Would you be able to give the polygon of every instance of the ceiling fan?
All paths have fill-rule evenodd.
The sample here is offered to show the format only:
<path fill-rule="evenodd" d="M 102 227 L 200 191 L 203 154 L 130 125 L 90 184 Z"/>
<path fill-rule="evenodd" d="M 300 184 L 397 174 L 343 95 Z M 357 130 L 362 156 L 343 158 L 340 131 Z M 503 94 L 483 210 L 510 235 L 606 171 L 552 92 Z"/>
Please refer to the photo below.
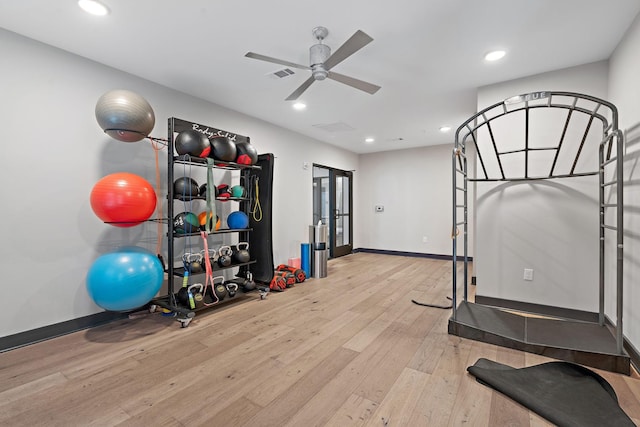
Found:
<path fill-rule="evenodd" d="M 313 74 L 285 100 L 287 101 L 296 100 L 316 80 L 323 80 L 328 78 L 371 94 L 376 93 L 381 87 L 349 76 L 329 71 L 334 67 L 365 46 L 373 40 L 370 36 L 360 30 L 356 31 L 349 39 L 332 54 L 329 46 L 323 44 L 323 40 L 327 37 L 328 32 L 327 28 L 319 26 L 312 30 L 312 35 L 317 39 L 318 43 L 310 47 L 310 65 L 306 66 L 252 52 L 248 52 L 245 56 L 251 58 L 299 69 L 310 70 Z"/>

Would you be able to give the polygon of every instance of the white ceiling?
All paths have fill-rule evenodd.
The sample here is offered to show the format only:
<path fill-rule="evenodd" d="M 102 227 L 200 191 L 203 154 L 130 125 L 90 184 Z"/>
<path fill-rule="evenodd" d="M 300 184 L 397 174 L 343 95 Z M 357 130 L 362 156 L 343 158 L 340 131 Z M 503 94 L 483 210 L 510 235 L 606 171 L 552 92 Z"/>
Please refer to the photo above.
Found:
<path fill-rule="evenodd" d="M 475 112 L 476 87 L 609 58 L 640 9 L 640 0 L 334 0 L 314 1 L 292 0 L 253 1 L 241 0 L 103 0 L 112 12 L 106 17 L 93 17 L 78 8 L 75 0 L 8 0 L 0 2 L 0 27 L 192 95 L 358 153 L 362 153 L 450 143 L 454 133 L 442 134 L 438 127 L 447 124 L 454 128 Z M 375 40 L 332 70 L 382 86 L 373 96 L 330 80 L 316 82 L 299 98 L 309 105 L 304 112 L 293 111 L 292 102 L 283 100 L 310 75 L 301 69 L 294 75 L 278 80 L 269 75 L 285 67 L 243 57 L 251 51 L 305 65 L 309 63 L 308 49 L 314 42 L 311 30 L 320 25 L 330 29 L 326 42 L 334 51 L 359 28 Z M 496 63 L 485 63 L 483 54 L 498 47 L 507 51 L 507 57 Z M 313 125 L 345 124 L 354 130 L 330 132 Z M 363 142 L 369 135 L 377 140 L 372 145 Z M 540 88 L 540 90 L 564 90 L 560 88 Z"/>

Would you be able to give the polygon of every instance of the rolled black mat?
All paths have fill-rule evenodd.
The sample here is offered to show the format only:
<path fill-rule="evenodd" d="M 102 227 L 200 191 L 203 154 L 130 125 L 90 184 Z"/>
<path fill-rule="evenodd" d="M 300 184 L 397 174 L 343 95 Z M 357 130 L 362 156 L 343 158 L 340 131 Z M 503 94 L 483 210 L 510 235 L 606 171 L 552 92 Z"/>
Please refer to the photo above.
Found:
<path fill-rule="evenodd" d="M 558 426 L 593 427 L 612 426 L 620 427 L 629 426 L 636 426 L 620 407 L 614 390 L 606 380 L 596 373 L 579 365 L 567 362 L 551 362 L 524 368 L 516 368 L 481 358 L 474 365 L 467 368 L 468 372 L 476 377 L 477 381 L 502 393 Z"/>

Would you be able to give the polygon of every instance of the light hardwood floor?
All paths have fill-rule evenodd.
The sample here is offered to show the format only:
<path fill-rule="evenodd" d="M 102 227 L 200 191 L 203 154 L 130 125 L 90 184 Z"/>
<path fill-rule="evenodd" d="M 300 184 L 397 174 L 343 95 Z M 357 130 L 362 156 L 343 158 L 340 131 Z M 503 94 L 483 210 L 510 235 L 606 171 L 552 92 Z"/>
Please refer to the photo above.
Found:
<path fill-rule="evenodd" d="M 450 294 L 451 262 L 430 259 L 359 253 L 329 261 L 328 278 L 310 280 L 282 293 L 273 293 L 261 301 L 256 293 L 198 314 L 189 327 L 182 329 L 176 321 L 156 313 L 113 323 L 0 354 L 0 426 L 264 426 L 548 426 L 549 422 L 475 381 L 465 370 L 481 356 L 520 368 L 550 360 L 543 357 L 447 335 L 447 321 L 451 311 L 417 306 L 410 299 L 445 305 Z M 637 424 L 640 420 L 640 380 L 636 374 L 631 377 L 598 371 L 614 386 L 623 409 Z"/>

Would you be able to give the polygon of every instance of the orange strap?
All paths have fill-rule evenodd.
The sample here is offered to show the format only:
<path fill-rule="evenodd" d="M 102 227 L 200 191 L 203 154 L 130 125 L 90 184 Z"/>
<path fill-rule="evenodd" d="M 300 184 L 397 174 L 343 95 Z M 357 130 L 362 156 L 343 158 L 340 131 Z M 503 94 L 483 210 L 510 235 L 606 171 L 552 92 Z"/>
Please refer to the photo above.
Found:
<path fill-rule="evenodd" d="M 206 275 L 204 287 L 203 291 L 203 296 L 206 295 L 207 286 L 211 286 L 211 293 L 216 302 L 210 303 L 206 303 L 204 300 L 202 301 L 205 306 L 211 306 L 216 304 L 220 301 L 215 292 L 215 288 L 214 279 L 212 272 L 212 268 L 209 256 L 205 256 L 204 259 Z M 203 240 L 204 249 L 204 253 L 209 254 L 207 238 L 207 234 L 205 231 L 201 231 L 200 233 Z"/>

